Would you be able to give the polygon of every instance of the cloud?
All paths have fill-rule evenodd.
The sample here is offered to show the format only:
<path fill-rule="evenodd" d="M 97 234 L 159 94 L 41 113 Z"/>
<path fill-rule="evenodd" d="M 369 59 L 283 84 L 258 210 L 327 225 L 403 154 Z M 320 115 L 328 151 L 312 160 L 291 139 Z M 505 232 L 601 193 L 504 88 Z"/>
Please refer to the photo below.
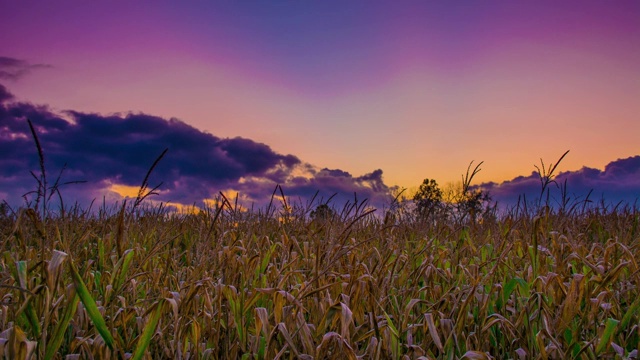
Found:
<path fill-rule="evenodd" d="M 598 204 L 604 200 L 606 205 L 614 205 L 620 202 L 633 205 L 640 200 L 640 155 L 623 159 L 618 159 L 607 164 L 603 170 L 585 167 L 576 171 L 570 171 L 559 173 L 555 179 L 555 183 L 548 185 L 551 204 L 556 206 L 562 204 L 562 188 L 566 184 L 566 193 L 570 204 L 588 199 Z M 516 204 L 519 196 L 525 195 L 527 202 L 540 200 L 541 184 L 537 171 L 528 176 L 521 176 L 499 184 L 495 183 L 485 183 L 478 186 L 490 191 L 494 199 L 503 205 L 512 206 Z"/>
<path fill-rule="evenodd" d="M 66 186 L 62 192 L 67 203 L 75 201 L 86 204 L 93 199 L 112 201 L 119 199 L 118 189 L 138 187 L 152 163 L 167 147 L 169 151 L 154 170 L 149 181 L 151 186 L 163 182 L 156 200 L 201 205 L 205 199 L 214 198 L 219 191 L 237 191 L 248 201 L 260 206 L 267 204 L 276 185 L 280 184 L 287 196 L 308 199 L 317 192 L 325 199 L 337 192 L 336 201 L 353 200 L 355 192 L 359 200 L 369 199 L 373 205 L 382 206 L 390 202 L 390 188 L 384 184 L 380 170 L 358 177 L 341 170 L 319 169 L 302 161 L 295 156 L 276 153 L 267 145 L 243 138 L 220 138 L 197 129 L 177 119 L 167 119 L 140 113 L 105 115 L 70 110 L 57 114 L 47 107 L 20 102 L 12 102 L 13 97 L 5 87 L 0 85 L 0 153 L 5 154 L 0 160 L 0 192 L 12 206 L 23 202 L 21 196 L 37 186 L 29 171 L 39 172 L 38 157 L 26 119 L 32 121 L 43 149 L 50 184 L 64 166 L 63 181 L 86 180 L 87 184 Z"/>
<path fill-rule="evenodd" d="M 25 60 L 17 59 L 8 57 L 4 57 L 0 56 L 0 79 L 7 80 L 17 80 L 26 75 L 30 72 L 35 69 L 44 68 L 50 68 L 52 65 L 42 64 L 32 64 Z"/>
<path fill-rule="evenodd" d="M 1 103 L 12 100 L 14 98 L 13 94 L 9 92 L 6 88 L 6 87 L 1 84 L 0 85 L 0 103 Z"/>

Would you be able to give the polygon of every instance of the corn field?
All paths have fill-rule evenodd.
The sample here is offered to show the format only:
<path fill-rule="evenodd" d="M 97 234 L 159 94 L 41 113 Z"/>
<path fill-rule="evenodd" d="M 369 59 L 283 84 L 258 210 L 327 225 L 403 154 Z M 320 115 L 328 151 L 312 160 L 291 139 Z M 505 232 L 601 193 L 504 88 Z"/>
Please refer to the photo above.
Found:
<path fill-rule="evenodd" d="M 382 219 L 359 205 L 327 218 L 310 218 L 307 210 L 284 205 L 269 211 L 243 211 L 222 202 L 196 212 L 175 215 L 159 207 L 133 211 L 122 210 L 85 212 L 76 208 L 54 216 L 28 207 L 0 219 L 0 354 L 9 359 L 484 359 L 637 359 L 640 334 L 640 275 L 637 260 L 640 256 L 640 213 L 627 209 L 594 209 L 568 214 L 548 209 L 532 213 L 513 213 L 476 222 L 437 221 L 428 223 L 402 216 Z"/>

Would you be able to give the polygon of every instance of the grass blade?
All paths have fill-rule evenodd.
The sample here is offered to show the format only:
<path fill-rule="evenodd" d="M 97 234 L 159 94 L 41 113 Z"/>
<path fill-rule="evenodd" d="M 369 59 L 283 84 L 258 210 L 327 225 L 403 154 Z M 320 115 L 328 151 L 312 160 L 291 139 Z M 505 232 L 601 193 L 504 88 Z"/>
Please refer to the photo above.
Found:
<path fill-rule="evenodd" d="M 44 359 L 47 360 L 53 359 L 63 340 L 64 340 L 64 336 L 68 326 L 73 316 L 76 312 L 79 301 L 80 300 L 75 289 L 71 286 L 70 295 L 72 297 L 64 311 L 63 315 L 56 325 L 51 338 L 47 346 Z"/>
<path fill-rule="evenodd" d="M 611 340 L 611 338 L 619 322 L 619 321 L 608 317 L 605 327 L 605 329 L 599 342 L 596 348 L 596 355 L 598 355 L 604 351 L 608 346 Z"/>
<path fill-rule="evenodd" d="M 91 320 L 107 346 L 111 349 L 113 349 L 114 340 L 109 330 L 106 325 L 106 323 L 99 310 L 95 301 L 92 297 L 77 269 L 73 263 L 73 261 L 69 261 L 71 271 L 76 291 L 86 310 Z"/>
<path fill-rule="evenodd" d="M 29 295 L 23 291 L 22 293 L 25 299 L 26 304 L 25 311 L 25 315 L 31 328 L 34 333 L 36 337 L 40 337 L 41 330 L 39 321 L 34 307 L 31 300 L 33 295 Z M 20 285 L 23 289 L 27 290 L 27 274 L 27 261 L 17 261 L 16 264 L 16 274 Z"/>
<path fill-rule="evenodd" d="M 165 303 L 165 299 L 161 299 L 155 306 L 155 308 L 151 314 L 137 344 L 132 360 L 137 360 L 142 359 L 150 343 L 162 314 Z"/>
<path fill-rule="evenodd" d="M 634 314 L 640 309 L 640 297 L 638 297 L 632 304 L 628 309 L 624 316 L 623 317 L 620 324 L 620 329 L 626 329 L 629 325 L 632 319 Z"/>
<path fill-rule="evenodd" d="M 123 255 L 117 263 L 114 268 L 114 272 L 116 272 L 115 278 L 113 283 L 113 287 L 114 291 L 111 296 L 112 298 L 117 295 L 126 278 L 128 271 L 134 255 L 134 249 L 127 249 L 123 254 Z"/>

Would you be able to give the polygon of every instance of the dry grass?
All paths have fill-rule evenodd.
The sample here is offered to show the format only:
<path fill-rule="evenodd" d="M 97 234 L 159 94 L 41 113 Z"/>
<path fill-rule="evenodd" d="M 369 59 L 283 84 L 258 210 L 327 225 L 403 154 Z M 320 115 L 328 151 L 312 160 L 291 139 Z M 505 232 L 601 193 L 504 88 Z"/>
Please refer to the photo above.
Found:
<path fill-rule="evenodd" d="M 196 215 L 166 215 L 159 209 L 128 211 L 104 211 L 92 216 L 77 210 L 43 220 L 32 208 L 0 220 L 2 258 L 0 262 L 0 353 L 9 358 L 36 358 L 55 359 L 72 358 L 293 359 L 455 359 L 518 358 L 522 359 L 609 358 L 636 357 L 640 335 L 639 214 L 634 211 L 589 211 L 568 216 L 549 211 L 534 215 L 514 215 L 477 224 L 448 222 L 425 224 L 403 218 L 390 225 L 365 212 L 364 206 L 352 206 L 333 218 L 310 221 L 303 208 L 279 207 L 268 214 L 236 211 L 224 201 Z"/>

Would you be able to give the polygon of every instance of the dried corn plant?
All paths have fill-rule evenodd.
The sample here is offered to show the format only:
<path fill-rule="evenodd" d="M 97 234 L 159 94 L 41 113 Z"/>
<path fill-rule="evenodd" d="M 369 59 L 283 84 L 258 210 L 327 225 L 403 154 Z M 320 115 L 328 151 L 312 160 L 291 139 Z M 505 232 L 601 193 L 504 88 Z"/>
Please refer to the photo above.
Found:
<path fill-rule="evenodd" d="M 67 212 L 64 217 L 49 217 L 45 223 L 30 209 L 19 211 L 2 222 L 2 257 L 0 261 L 0 353 L 6 358 L 71 359 L 75 358 L 194 359 L 443 359 L 540 358 L 549 359 L 636 358 L 640 333 L 639 213 L 628 209 L 596 209 L 570 215 L 546 211 L 537 216 L 511 215 L 471 226 L 443 223 L 425 225 L 409 221 L 384 222 L 368 211 L 365 204 L 353 204 L 329 219 L 309 219 L 308 210 L 287 204 L 285 221 L 278 210 L 266 213 L 240 211 L 222 197 L 212 207 L 196 213 L 179 215 L 152 208 L 136 212 Z M 50 241 L 42 248 L 42 236 Z"/>

